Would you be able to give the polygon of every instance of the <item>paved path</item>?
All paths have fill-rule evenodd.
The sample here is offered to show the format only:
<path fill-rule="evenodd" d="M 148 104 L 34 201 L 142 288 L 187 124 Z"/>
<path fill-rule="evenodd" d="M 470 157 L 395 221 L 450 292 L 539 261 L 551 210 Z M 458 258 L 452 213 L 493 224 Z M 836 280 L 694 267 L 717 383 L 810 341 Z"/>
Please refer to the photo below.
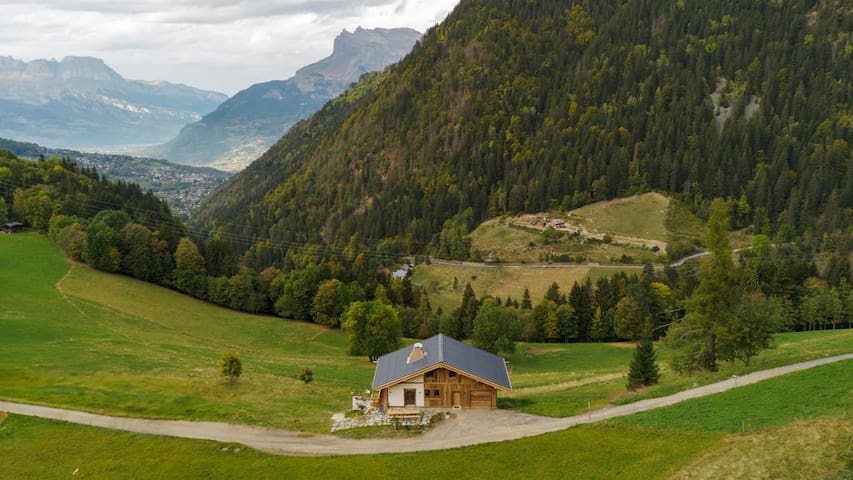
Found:
<path fill-rule="evenodd" d="M 482 411 L 465 411 L 453 414 L 455 418 L 440 423 L 420 436 L 408 438 L 355 440 L 328 435 L 317 435 L 300 432 L 222 423 L 139 419 L 107 416 L 77 411 L 0 401 L 0 410 L 15 414 L 59 420 L 85 425 L 150 434 L 238 443 L 260 450 L 276 454 L 317 455 L 340 455 L 408 452 L 446 449 L 484 443 L 511 440 L 561 430 L 571 426 L 604 420 L 671 405 L 690 399 L 710 395 L 785 374 L 839 361 L 853 359 L 852 353 L 774 368 L 695 388 L 664 397 L 644 400 L 625 405 L 602 409 L 586 414 L 563 418 L 549 418 L 502 410 Z"/>

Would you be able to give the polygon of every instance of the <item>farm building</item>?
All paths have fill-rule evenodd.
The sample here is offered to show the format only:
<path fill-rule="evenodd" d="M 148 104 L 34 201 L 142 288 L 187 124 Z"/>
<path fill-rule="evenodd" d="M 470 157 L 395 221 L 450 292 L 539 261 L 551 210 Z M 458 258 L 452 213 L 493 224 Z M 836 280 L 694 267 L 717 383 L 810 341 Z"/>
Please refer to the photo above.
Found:
<path fill-rule="evenodd" d="M 376 404 L 389 408 L 450 408 L 455 407 L 488 409 L 497 408 L 497 390 L 508 391 L 512 388 L 504 359 L 446 336 L 440 334 L 378 358 L 373 381 L 373 393 Z"/>
<path fill-rule="evenodd" d="M 19 231 L 24 228 L 24 224 L 19 222 L 12 222 L 4 224 L 0 227 L 0 231 L 4 233 L 14 233 Z"/>

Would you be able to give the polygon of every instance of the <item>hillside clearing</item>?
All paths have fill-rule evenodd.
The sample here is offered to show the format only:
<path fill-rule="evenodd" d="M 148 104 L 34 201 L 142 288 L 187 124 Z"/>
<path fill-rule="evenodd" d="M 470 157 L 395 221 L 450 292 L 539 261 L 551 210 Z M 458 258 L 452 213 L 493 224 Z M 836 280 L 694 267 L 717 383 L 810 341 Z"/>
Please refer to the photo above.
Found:
<path fill-rule="evenodd" d="M 582 226 L 594 233 L 608 233 L 618 236 L 630 238 L 654 240 L 661 242 L 667 242 L 669 238 L 669 232 L 665 225 L 665 221 L 670 204 L 670 198 L 656 192 L 648 192 L 640 195 L 598 202 L 570 211 L 566 219 L 567 223 Z"/>
<path fill-rule="evenodd" d="M 690 243 L 701 234 L 701 222 L 680 204 L 659 193 L 651 192 L 645 194 L 595 203 L 567 212 L 552 212 L 500 217 L 483 222 L 471 235 L 472 249 L 485 259 L 495 261 L 532 263 L 536 262 L 617 263 L 629 263 L 638 264 L 663 261 L 670 242 Z M 555 219 L 563 220 L 565 226 L 552 225 Z"/>

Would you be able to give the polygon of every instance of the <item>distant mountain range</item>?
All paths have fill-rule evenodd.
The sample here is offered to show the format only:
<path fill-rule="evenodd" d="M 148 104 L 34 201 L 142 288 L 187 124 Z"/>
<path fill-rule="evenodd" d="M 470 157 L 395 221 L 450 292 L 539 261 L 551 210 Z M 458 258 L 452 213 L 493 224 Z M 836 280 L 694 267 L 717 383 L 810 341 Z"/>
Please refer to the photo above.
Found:
<path fill-rule="evenodd" d="M 265 151 L 295 123 L 309 116 L 367 72 L 382 69 L 399 60 L 409 52 L 421 34 L 414 30 L 405 28 L 391 29 L 357 29 L 351 33 L 345 30 L 335 39 L 332 55 L 318 62 L 300 69 L 292 78 L 256 84 L 238 93 L 200 120 L 185 127 L 177 137 L 158 147 L 145 148 L 137 152 L 146 156 L 162 158 L 183 164 L 212 166 L 224 170 L 240 170 Z"/>
<path fill-rule="evenodd" d="M 186 124 L 197 120 L 227 99 L 227 95 L 164 82 L 150 82 L 125 79 L 109 67 L 100 59 L 89 57 L 66 57 L 62 60 L 35 60 L 26 62 L 9 57 L 0 57 L 0 136 L 35 142 L 50 146 L 77 148 L 91 148 L 124 145 L 154 144 L 168 140 Z"/>
<path fill-rule="evenodd" d="M 65 149 L 47 148 L 33 143 L 21 142 L 0 138 L 0 149 L 7 149 L 20 158 L 36 159 L 54 157 L 70 159 L 82 166 L 95 168 L 97 172 L 110 179 L 139 184 L 143 190 L 150 190 L 167 203 L 173 213 L 187 219 L 199 206 L 202 200 L 229 177 L 228 173 L 213 169 L 173 164 L 165 161 L 114 154 L 88 153 Z"/>

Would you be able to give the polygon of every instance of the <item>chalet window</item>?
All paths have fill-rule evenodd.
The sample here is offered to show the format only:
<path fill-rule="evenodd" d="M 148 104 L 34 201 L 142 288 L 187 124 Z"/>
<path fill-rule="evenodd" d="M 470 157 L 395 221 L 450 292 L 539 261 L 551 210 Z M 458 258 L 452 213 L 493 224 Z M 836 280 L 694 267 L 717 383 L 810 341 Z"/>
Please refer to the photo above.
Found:
<path fill-rule="evenodd" d="M 424 381 L 427 382 L 434 382 L 435 380 L 435 370 L 428 372 L 427 371 L 424 375 Z"/>
<path fill-rule="evenodd" d="M 453 371 L 449 371 L 449 379 L 452 381 L 457 379 L 457 373 Z"/>
<path fill-rule="evenodd" d="M 425 389 L 425 397 L 427 398 L 431 397 L 430 396 L 431 391 L 429 389 Z"/>
<path fill-rule="evenodd" d="M 404 406 L 412 406 L 416 405 L 416 389 L 404 389 Z"/>
<path fill-rule="evenodd" d="M 438 389 L 434 389 L 436 390 L 433 390 L 433 397 L 437 399 L 440 398 L 440 392 Z M 429 396 L 429 390 L 427 390 L 427 396 Z"/>

